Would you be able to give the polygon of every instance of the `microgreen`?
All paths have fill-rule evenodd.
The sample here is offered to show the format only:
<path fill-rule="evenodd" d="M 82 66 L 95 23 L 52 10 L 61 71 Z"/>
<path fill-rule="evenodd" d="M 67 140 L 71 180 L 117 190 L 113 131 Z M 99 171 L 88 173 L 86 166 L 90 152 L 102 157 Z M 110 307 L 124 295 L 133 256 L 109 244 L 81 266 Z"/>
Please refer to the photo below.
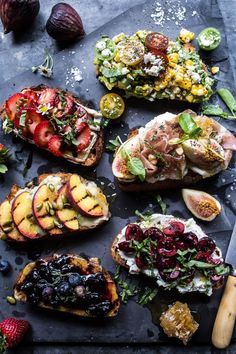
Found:
<path fill-rule="evenodd" d="M 164 202 L 162 198 L 158 193 L 155 197 L 155 198 L 161 209 L 162 213 L 162 214 L 166 214 L 167 212 L 167 206 L 165 202 Z"/>
<path fill-rule="evenodd" d="M 113 139 L 109 140 L 107 147 L 106 145 L 106 150 L 110 152 L 115 151 L 122 143 L 122 141 L 120 137 L 118 135 L 116 138 L 112 140 Z"/>

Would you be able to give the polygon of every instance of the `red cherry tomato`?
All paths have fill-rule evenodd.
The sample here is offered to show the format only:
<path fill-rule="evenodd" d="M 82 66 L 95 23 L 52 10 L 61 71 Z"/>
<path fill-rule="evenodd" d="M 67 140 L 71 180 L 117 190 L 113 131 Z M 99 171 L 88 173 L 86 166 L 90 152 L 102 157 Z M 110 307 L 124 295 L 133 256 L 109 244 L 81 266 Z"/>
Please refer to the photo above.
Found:
<path fill-rule="evenodd" d="M 160 33 L 154 32 L 152 32 L 147 35 L 145 39 L 145 45 L 148 49 L 154 53 L 157 51 L 161 51 L 165 52 L 167 50 L 169 41 L 168 37 L 165 36 Z"/>

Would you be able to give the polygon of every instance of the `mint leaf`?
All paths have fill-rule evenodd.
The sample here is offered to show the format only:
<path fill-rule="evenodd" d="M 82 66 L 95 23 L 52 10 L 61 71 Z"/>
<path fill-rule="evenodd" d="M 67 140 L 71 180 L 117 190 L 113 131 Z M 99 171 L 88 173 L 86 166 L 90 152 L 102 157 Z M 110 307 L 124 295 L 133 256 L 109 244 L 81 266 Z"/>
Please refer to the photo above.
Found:
<path fill-rule="evenodd" d="M 4 174 L 5 173 L 9 170 L 8 169 L 6 165 L 2 164 L 0 164 L 0 173 Z"/>
<path fill-rule="evenodd" d="M 110 152 L 115 151 L 122 143 L 121 139 L 118 135 L 115 139 L 111 140 L 109 140 L 109 142 L 107 146 L 106 145 L 106 150 Z"/>
<path fill-rule="evenodd" d="M 143 182 L 145 179 L 146 171 L 145 173 L 145 168 L 142 162 L 139 158 L 135 157 L 133 157 L 129 156 L 129 160 L 127 163 L 127 167 L 129 172 L 135 176 L 138 176 L 141 181 Z"/>
<path fill-rule="evenodd" d="M 192 138 L 197 137 L 202 133 L 202 129 L 199 127 L 198 127 L 196 123 L 192 117 L 189 113 L 181 113 L 179 117 L 179 123 L 181 127 L 181 128 L 188 137 L 188 138 Z"/>

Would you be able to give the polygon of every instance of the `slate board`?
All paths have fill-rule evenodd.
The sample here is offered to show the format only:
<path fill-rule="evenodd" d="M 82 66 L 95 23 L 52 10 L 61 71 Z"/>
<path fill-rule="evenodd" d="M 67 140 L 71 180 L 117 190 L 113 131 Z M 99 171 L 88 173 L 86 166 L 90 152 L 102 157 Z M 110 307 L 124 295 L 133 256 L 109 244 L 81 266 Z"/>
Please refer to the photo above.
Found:
<path fill-rule="evenodd" d="M 1 131 L 0 141 L 12 150 L 10 172 L 0 179 L 1 191 L 1 199 L 5 198 L 13 182 L 22 185 L 40 173 L 63 171 L 80 173 L 85 177 L 95 180 L 100 183 L 111 203 L 112 218 L 105 226 L 95 232 L 74 238 L 35 243 L 28 246 L 0 243 L 1 257 L 10 261 L 13 266 L 11 277 L 1 277 L 0 298 L 1 304 L 0 309 L 1 317 L 12 316 L 28 319 L 32 325 L 32 331 L 26 339 L 35 342 L 66 342 L 141 343 L 170 342 L 156 324 L 149 310 L 131 301 L 126 305 L 122 305 L 117 319 L 100 321 L 76 318 L 67 315 L 42 310 L 26 304 L 18 303 L 15 307 L 5 303 L 5 297 L 11 293 L 16 276 L 24 264 L 40 255 L 46 255 L 54 252 L 63 253 L 68 252 L 85 254 L 100 257 L 103 265 L 111 272 L 115 272 L 115 265 L 110 256 L 110 245 L 115 235 L 130 221 L 135 220 L 134 215 L 136 209 L 142 212 L 147 210 L 160 211 L 154 200 L 154 193 L 147 195 L 132 195 L 119 191 L 111 172 L 112 156 L 105 152 L 97 169 L 87 170 L 53 157 L 49 154 L 10 136 L 4 136 Z M 229 61 L 223 21 L 216 1 L 186 1 L 181 2 L 186 9 L 186 18 L 179 27 L 173 21 L 166 21 L 164 28 L 156 25 L 150 16 L 155 8 L 155 1 L 148 1 L 144 4 L 134 7 L 91 34 L 75 45 L 73 50 L 66 50 L 55 56 L 54 78 L 49 80 L 33 74 L 29 71 L 14 78 L 0 87 L 0 97 L 1 103 L 14 92 L 28 86 L 43 83 L 72 90 L 83 100 L 88 102 L 93 106 L 98 107 L 99 100 L 106 90 L 96 79 L 92 62 L 94 44 L 101 34 L 114 35 L 122 31 L 130 34 L 141 28 L 164 32 L 172 38 L 176 37 L 181 27 L 186 27 L 197 33 L 206 26 L 213 26 L 220 29 L 223 39 L 219 48 L 211 55 L 204 55 L 208 64 L 219 63 L 221 69 L 218 79 L 217 87 L 226 86 L 233 91 L 233 77 Z M 199 222 L 205 231 L 214 238 L 225 254 L 235 217 L 235 186 L 236 176 L 234 158 L 229 169 L 219 175 L 196 186 L 196 188 L 205 190 L 216 196 L 224 206 L 221 215 L 209 224 Z M 157 314 L 169 304 L 178 299 L 187 302 L 195 314 L 200 326 L 192 341 L 196 343 L 210 343 L 211 331 L 222 290 L 216 291 L 210 298 L 204 295 L 194 294 L 182 296 L 174 292 L 164 292 L 160 290 L 155 301 Z M 121 124 L 112 126 L 108 129 L 106 141 L 119 134 L 124 140 L 129 129 L 143 125 L 156 115 L 166 111 L 177 113 L 189 107 L 186 103 L 162 101 L 152 103 L 132 98 L 126 101 L 127 108 Z M 168 206 L 168 213 L 187 218 L 191 216 L 183 204 L 180 191 L 166 191 L 161 193 Z M 74 65 L 82 70 L 83 81 L 71 88 L 72 79 L 67 86 L 68 72 Z M 21 175 L 30 152 L 33 152 L 33 163 L 25 178 Z M 219 121 L 232 131 L 236 133 L 235 122 Z M 160 1 L 165 8 L 174 0 Z M 24 161 L 17 160 L 14 152 L 23 149 L 23 153 L 16 155 Z M 199 106 L 195 105 L 190 107 L 198 112 Z M 217 98 L 213 96 L 212 101 L 216 102 Z M 191 16 L 196 9 L 197 15 Z M 116 192 L 116 197 L 112 196 Z"/>

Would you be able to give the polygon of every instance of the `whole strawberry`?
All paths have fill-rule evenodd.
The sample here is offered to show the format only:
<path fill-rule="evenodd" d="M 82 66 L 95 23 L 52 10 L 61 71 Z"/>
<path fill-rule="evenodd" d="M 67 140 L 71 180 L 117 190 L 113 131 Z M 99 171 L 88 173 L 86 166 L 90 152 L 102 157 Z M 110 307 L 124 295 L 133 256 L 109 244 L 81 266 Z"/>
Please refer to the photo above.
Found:
<path fill-rule="evenodd" d="M 0 353 L 4 353 L 5 352 L 7 348 L 11 348 L 17 346 L 22 340 L 25 334 L 29 328 L 29 322 L 25 320 L 18 319 L 12 318 L 8 318 L 3 320 L 0 324 Z"/>

